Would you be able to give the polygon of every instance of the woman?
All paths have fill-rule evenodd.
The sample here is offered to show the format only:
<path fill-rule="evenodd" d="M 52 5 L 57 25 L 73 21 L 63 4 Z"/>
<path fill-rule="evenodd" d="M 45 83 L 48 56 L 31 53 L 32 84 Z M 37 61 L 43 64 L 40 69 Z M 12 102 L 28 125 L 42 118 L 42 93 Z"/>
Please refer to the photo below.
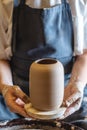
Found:
<path fill-rule="evenodd" d="M 24 109 L 24 104 L 28 102 L 29 100 L 26 94 L 28 94 L 28 68 L 34 60 L 45 57 L 49 57 L 58 59 L 63 63 L 65 71 L 65 84 L 67 84 L 65 90 L 64 103 L 67 107 L 65 114 L 59 119 L 63 119 L 76 111 L 80 108 L 82 101 L 84 88 L 87 82 L 86 76 L 87 66 L 86 38 L 84 33 L 86 25 L 86 10 L 87 2 L 84 0 L 75 0 L 69 1 L 72 8 L 74 30 L 74 54 L 76 58 L 74 66 L 73 63 L 73 32 L 72 19 L 71 14 L 70 7 L 66 0 L 58 1 L 60 0 L 48 0 L 50 1 L 45 0 L 45 2 L 40 0 L 41 1 L 33 0 L 21 0 L 18 6 L 14 8 L 14 13 L 12 13 L 13 7 L 13 1 L 9 0 L 5 2 L 0 0 L 0 29 L 0 68 L 0 88 L 1 96 L 0 94 L 1 105 L 2 109 L 0 109 L 1 120 L 4 120 L 17 118 L 21 117 L 19 115 L 24 117 L 28 117 Z M 12 14 L 14 14 L 13 20 L 13 24 L 12 23 Z M 14 30 L 13 31 L 11 36 L 11 29 Z M 70 79 L 70 72 L 72 77 Z M 66 82 L 69 80 L 68 85 Z M 14 28 L 12 29 L 12 24 Z M 10 43 L 12 39 L 12 44 Z M 72 69 L 72 73 L 71 74 L 71 69 Z M 14 1 L 17 2 L 19 1 Z M 80 18 L 80 23 L 79 21 Z M 73 69 L 72 68 L 73 64 Z"/>

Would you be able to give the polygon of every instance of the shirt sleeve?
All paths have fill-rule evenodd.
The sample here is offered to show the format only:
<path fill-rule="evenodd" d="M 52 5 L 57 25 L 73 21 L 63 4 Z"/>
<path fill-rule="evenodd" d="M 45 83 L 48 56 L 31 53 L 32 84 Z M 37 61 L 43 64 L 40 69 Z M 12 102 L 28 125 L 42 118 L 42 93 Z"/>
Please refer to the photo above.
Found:
<path fill-rule="evenodd" d="M 13 5 L 13 0 L 0 0 L 0 59 L 10 59 L 11 55 L 12 55 L 11 52 L 11 39 L 12 31 L 11 33 L 12 29 L 12 19 Z"/>
<path fill-rule="evenodd" d="M 74 54 L 77 55 L 81 55 L 83 52 L 85 48 L 84 45 L 87 44 L 85 40 L 85 35 L 84 34 L 85 30 L 84 26 L 85 22 L 84 23 L 85 16 L 84 15 L 87 3 L 87 0 L 69 0 L 69 3 L 71 7 L 71 10 L 73 18 L 73 22 L 74 36 Z"/>

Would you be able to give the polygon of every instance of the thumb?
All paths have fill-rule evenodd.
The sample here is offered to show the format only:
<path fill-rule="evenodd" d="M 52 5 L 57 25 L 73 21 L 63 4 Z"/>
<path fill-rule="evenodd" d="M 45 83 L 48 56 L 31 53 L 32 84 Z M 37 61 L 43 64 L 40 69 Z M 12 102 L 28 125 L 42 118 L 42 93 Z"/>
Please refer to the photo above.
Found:
<path fill-rule="evenodd" d="M 15 95 L 15 96 L 19 98 L 25 103 L 29 103 L 30 101 L 29 97 L 20 89 L 20 87 L 15 85 L 14 87 Z"/>
<path fill-rule="evenodd" d="M 82 101 L 82 98 L 79 98 L 79 99 L 67 108 L 64 114 L 65 115 L 63 115 L 58 119 L 64 119 L 69 116 L 75 112 L 80 109 Z"/>

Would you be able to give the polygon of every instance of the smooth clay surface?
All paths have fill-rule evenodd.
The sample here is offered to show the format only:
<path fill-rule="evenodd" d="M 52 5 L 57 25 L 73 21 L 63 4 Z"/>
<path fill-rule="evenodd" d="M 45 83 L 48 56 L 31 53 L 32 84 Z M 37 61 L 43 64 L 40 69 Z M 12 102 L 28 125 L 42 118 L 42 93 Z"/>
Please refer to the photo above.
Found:
<path fill-rule="evenodd" d="M 50 110 L 54 110 L 58 109 L 61 105 L 63 100 L 64 90 L 64 72 L 63 65 L 58 61 L 54 59 L 47 59 L 49 58 L 45 59 L 47 58 L 38 60 L 33 63 L 32 64 L 30 68 L 30 86 L 29 84 L 30 88 L 30 99 L 32 104 L 34 108 L 41 110 L 45 110 L 46 111 Z"/>

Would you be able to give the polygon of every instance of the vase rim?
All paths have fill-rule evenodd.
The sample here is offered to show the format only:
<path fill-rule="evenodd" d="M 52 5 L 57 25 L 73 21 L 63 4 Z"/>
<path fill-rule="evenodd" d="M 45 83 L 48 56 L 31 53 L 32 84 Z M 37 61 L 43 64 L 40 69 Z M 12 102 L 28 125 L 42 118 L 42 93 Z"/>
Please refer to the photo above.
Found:
<path fill-rule="evenodd" d="M 45 64 L 43 65 L 55 64 L 58 62 L 56 59 L 50 58 L 41 58 L 43 59 L 39 59 L 34 62 L 41 65 L 42 63 L 42 65 Z"/>

